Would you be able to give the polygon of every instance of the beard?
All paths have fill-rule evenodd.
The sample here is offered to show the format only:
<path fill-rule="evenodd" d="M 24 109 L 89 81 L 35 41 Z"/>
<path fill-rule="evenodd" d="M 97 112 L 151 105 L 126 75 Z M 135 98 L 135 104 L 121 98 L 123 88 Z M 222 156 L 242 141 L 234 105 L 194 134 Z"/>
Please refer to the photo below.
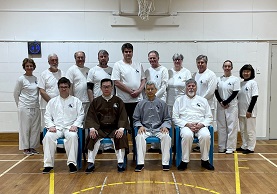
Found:
<path fill-rule="evenodd" d="M 190 91 L 186 93 L 188 94 L 187 95 L 191 98 L 195 96 L 195 92 L 194 91 Z"/>

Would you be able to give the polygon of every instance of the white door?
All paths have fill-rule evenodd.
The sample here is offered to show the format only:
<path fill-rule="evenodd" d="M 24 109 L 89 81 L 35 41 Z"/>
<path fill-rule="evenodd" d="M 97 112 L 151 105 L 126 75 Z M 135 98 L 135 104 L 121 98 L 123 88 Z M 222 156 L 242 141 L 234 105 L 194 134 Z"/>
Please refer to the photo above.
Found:
<path fill-rule="evenodd" d="M 277 81 L 277 44 L 273 44 L 272 46 L 271 61 L 271 74 L 270 83 L 270 104 L 269 109 L 270 107 L 269 122 L 269 139 L 277 139 L 277 116 L 277 89 L 276 85 Z"/>

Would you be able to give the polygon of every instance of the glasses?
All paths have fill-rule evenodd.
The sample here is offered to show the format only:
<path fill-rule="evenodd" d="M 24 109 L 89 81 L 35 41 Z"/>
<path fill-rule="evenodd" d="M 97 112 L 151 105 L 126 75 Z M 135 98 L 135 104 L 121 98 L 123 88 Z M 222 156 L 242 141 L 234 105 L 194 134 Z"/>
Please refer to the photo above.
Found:
<path fill-rule="evenodd" d="M 182 59 L 180 59 L 176 58 L 178 59 L 174 59 L 174 61 L 182 61 Z"/>
<path fill-rule="evenodd" d="M 101 88 L 105 89 L 109 89 L 113 86 L 101 86 Z"/>

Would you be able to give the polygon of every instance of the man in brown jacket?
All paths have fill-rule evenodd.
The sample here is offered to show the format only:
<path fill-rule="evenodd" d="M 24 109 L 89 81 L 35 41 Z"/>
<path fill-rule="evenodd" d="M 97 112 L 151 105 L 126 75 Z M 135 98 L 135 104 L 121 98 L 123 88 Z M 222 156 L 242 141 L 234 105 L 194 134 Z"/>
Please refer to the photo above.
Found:
<path fill-rule="evenodd" d="M 86 128 L 90 129 L 89 135 L 87 139 L 88 159 L 88 165 L 85 171 L 87 173 L 91 173 L 95 168 L 94 162 L 100 145 L 100 141 L 104 138 L 109 137 L 113 141 L 116 152 L 118 163 L 118 172 L 123 172 L 125 169 L 123 164 L 124 160 L 125 153 L 128 149 L 128 141 L 127 137 L 124 133 L 124 129 L 129 129 L 129 125 L 124 103 L 119 97 L 112 95 L 113 83 L 111 79 L 102 79 L 101 82 L 101 89 L 103 93 L 102 95 L 94 99 L 90 105 L 87 115 L 85 124 Z"/>

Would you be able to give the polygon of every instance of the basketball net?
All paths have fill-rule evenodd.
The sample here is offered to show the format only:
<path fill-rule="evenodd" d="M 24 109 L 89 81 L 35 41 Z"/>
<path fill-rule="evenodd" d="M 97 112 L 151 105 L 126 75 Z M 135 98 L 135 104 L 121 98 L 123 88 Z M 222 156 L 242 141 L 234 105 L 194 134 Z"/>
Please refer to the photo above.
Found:
<path fill-rule="evenodd" d="M 151 12 L 155 11 L 154 2 L 154 0 L 136 0 L 138 1 L 139 9 L 138 15 L 141 19 L 145 21 L 149 20 L 149 16 L 150 12 Z"/>

